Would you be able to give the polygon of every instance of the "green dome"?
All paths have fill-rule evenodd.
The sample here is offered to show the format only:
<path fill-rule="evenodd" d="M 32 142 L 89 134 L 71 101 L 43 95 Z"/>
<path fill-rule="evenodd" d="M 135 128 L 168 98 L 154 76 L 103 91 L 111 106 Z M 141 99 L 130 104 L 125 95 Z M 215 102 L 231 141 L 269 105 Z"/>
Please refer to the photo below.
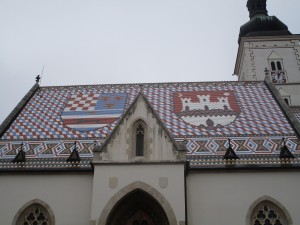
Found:
<path fill-rule="evenodd" d="M 288 29 L 288 27 L 275 16 L 269 16 L 266 7 L 266 0 L 248 0 L 247 5 L 247 6 L 249 13 L 250 21 L 241 26 L 240 30 L 239 39 L 242 37 L 246 36 L 263 36 L 284 35 L 290 35 L 291 33 Z"/>

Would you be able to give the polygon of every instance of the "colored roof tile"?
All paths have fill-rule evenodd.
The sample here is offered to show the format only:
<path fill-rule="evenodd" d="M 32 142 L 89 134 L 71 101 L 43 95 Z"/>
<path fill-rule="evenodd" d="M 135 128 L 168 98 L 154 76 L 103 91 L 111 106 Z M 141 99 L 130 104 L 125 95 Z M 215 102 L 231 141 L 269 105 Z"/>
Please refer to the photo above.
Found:
<path fill-rule="evenodd" d="M 91 158 L 94 140 L 98 140 L 100 145 L 109 136 L 115 126 L 139 93 L 143 93 L 175 141 L 181 142 L 185 141 L 187 149 L 187 158 L 193 165 L 198 156 L 211 156 L 222 157 L 228 147 L 226 141 L 229 137 L 232 141 L 231 145 L 238 155 L 273 155 L 280 150 L 282 137 L 287 138 L 287 145 L 295 156 L 300 153 L 300 144 L 292 127 L 268 88 L 264 82 L 209 82 L 193 83 L 130 84 L 92 85 L 74 86 L 40 87 L 2 136 L 0 140 L 0 159 L 10 159 L 14 158 L 22 142 L 27 159 L 60 158 L 69 157 L 76 139 L 77 149 L 81 158 Z"/>

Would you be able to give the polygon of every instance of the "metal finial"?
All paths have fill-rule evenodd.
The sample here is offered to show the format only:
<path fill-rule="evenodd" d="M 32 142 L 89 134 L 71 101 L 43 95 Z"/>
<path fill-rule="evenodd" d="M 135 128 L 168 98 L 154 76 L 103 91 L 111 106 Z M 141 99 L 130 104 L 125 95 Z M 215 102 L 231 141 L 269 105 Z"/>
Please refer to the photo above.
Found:
<path fill-rule="evenodd" d="M 282 139 L 283 146 L 287 145 L 286 144 L 284 136 Z"/>
<path fill-rule="evenodd" d="M 70 155 L 66 161 L 69 162 L 74 162 L 79 163 L 81 159 L 80 158 L 79 154 L 77 150 L 77 141 L 74 141 L 74 146 L 73 150 Z"/>
<path fill-rule="evenodd" d="M 25 162 L 26 160 L 26 155 L 24 151 L 23 150 L 23 141 L 21 144 L 21 148 L 20 150 L 12 161 L 13 162 Z"/>
<path fill-rule="evenodd" d="M 184 145 L 187 145 L 188 141 L 187 139 L 184 139 L 183 142 Z"/>
<path fill-rule="evenodd" d="M 40 75 L 36 75 L 38 76 L 35 78 L 37 83 L 39 83 L 40 79 L 41 79 Z"/>
<path fill-rule="evenodd" d="M 77 141 L 74 141 L 74 150 L 77 150 Z"/>

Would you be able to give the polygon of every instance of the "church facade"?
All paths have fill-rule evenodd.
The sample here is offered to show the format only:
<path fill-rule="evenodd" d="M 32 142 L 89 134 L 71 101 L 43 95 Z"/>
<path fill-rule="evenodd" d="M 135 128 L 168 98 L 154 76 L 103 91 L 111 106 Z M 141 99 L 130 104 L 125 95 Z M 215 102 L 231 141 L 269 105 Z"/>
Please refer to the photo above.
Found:
<path fill-rule="evenodd" d="M 299 224 L 300 191 L 300 104 L 299 95 L 300 67 L 299 50 L 300 35 L 292 35 L 280 20 L 267 14 L 265 0 L 248 0 L 247 6 L 250 13 L 250 21 L 241 27 L 235 73 L 240 81 L 208 82 L 119 84 L 64 86 L 40 86 L 38 82 L 33 86 L 0 127 L 0 224 L 25 225 L 211 225 L 219 224 L 242 225 L 286 225 Z"/>

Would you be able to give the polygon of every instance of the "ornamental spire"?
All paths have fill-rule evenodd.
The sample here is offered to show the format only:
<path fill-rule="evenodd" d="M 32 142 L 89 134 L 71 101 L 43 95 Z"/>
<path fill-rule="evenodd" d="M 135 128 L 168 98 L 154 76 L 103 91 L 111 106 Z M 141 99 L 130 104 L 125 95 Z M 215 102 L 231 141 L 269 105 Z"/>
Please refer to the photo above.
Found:
<path fill-rule="evenodd" d="M 249 13 L 249 15 L 250 19 L 251 19 L 257 15 L 259 15 L 268 16 L 268 12 L 266 8 L 266 1 L 268 0 L 248 0 L 247 2 L 247 6 Z"/>

